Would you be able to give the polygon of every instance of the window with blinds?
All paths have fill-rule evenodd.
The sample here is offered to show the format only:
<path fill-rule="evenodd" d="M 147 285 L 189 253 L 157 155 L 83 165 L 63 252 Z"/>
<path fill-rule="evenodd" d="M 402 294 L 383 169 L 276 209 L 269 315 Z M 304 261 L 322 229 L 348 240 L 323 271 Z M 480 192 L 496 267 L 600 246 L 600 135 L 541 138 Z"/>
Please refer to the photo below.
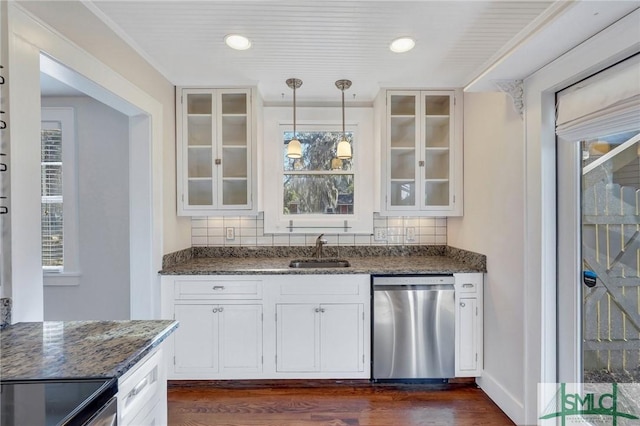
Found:
<path fill-rule="evenodd" d="M 64 232 L 63 201 L 63 186 L 62 127 L 61 122 L 49 121 L 43 122 L 41 133 L 41 194 L 42 198 L 41 209 L 42 244 L 42 262 L 44 270 L 62 270 L 64 266 Z"/>

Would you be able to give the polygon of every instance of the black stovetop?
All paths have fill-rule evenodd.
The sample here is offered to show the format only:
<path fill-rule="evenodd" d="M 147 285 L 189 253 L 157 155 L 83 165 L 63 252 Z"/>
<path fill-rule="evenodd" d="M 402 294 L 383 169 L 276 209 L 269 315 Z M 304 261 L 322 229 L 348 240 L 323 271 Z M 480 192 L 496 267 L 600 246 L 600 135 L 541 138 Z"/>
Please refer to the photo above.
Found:
<path fill-rule="evenodd" d="M 117 393 L 117 379 L 98 379 L 40 380 L 18 381 L 0 381 L 0 425 L 5 426 L 19 426 L 62 425 L 69 426 L 82 425 L 90 418 L 112 397 Z"/>

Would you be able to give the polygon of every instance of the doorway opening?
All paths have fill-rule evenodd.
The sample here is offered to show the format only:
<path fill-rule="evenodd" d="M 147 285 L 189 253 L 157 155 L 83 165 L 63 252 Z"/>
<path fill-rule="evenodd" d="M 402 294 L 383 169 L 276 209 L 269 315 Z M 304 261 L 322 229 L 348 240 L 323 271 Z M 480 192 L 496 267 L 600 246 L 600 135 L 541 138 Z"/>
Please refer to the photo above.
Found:
<path fill-rule="evenodd" d="M 640 57 L 636 56 L 562 91 L 557 93 L 558 255 L 558 381 L 574 383 L 640 383 L 640 97 Z"/>

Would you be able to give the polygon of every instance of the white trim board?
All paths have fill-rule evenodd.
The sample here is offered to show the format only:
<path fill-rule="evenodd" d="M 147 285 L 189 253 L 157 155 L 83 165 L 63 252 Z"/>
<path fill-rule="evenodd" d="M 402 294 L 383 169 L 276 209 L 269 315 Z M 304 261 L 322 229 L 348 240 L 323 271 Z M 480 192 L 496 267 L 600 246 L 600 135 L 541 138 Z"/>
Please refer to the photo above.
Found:
<path fill-rule="evenodd" d="M 131 299 L 130 314 L 132 319 L 157 318 L 159 314 L 159 279 L 156 271 L 161 270 L 162 250 L 162 130 L 163 115 L 162 106 L 159 102 L 90 54 L 46 25 L 14 3 L 9 4 L 10 23 L 9 34 L 12 40 L 25 42 L 32 47 L 31 55 L 37 55 L 34 60 L 38 65 L 30 81 L 21 82 L 38 88 L 23 101 L 24 106 L 21 110 L 24 119 L 11 124 L 14 132 L 26 127 L 39 128 L 40 113 L 39 88 L 39 54 L 43 53 L 83 77 L 81 80 L 68 80 L 74 87 L 124 113 L 130 117 L 131 171 L 131 208 L 136 211 L 131 213 Z M 13 75 L 19 75 L 26 69 L 19 69 L 20 63 L 13 60 L 13 55 L 8 62 Z M 69 75 L 61 72 L 58 77 L 68 79 Z M 36 317 L 32 316 L 16 319 L 23 321 Z M 29 75 L 31 66 L 23 62 Z M 29 226 L 39 228 L 33 219 Z M 37 296 L 42 304 L 42 291 Z M 10 54 L 17 55 L 15 48 Z"/>
<path fill-rule="evenodd" d="M 555 93 L 560 90 L 625 58 L 640 50 L 637 28 L 640 21 L 640 10 L 637 10 L 560 57 L 525 80 L 525 104 L 526 164 L 525 177 L 526 181 L 525 254 L 525 323 L 523 329 L 525 333 L 525 375 L 524 424 L 537 424 L 537 384 L 541 382 L 555 383 L 557 379 L 556 364 L 556 216 Z"/>

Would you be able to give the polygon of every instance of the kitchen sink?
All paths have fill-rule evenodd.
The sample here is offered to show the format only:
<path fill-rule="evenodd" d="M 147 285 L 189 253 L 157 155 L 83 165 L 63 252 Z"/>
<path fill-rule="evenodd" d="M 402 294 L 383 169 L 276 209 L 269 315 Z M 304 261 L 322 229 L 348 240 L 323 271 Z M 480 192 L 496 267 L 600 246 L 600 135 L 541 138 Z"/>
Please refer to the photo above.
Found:
<path fill-rule="evenodd" d="M 338 268 L 349 267 L 351 266 L 348 260 L 340 259 L 329 258 L 325 258 L 317 259 L 312 258 L 310 259 L 298 259 L 290 261 L 289 267 L 294 268 Z"/>

